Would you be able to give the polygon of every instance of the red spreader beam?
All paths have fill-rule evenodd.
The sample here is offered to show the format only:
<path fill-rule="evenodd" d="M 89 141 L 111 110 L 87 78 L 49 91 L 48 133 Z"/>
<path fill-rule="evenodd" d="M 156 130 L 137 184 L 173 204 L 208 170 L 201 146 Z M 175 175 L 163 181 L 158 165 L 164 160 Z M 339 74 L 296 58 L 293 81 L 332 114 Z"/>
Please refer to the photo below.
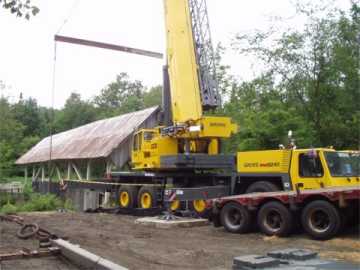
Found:
<path fill-rule="evenodd" d="M 94 41 L 76 38 L 63 36 L 59 35 L 55 35 L 54 39 L 58 42 L 62 42 L 75 44 L 87 46 L 100 48 L 119 51 L 135 54 L 151 57 L 161 59 L 163 58 L 163 54 L 156 52 L 145 50 L 128 47 L 124 46 Z"/>

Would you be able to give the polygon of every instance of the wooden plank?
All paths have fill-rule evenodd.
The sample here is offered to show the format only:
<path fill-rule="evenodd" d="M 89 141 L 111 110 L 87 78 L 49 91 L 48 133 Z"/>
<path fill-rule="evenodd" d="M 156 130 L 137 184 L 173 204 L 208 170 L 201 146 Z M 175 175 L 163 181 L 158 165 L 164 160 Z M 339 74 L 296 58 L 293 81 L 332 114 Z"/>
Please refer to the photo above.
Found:
<path fill-rule="evenodd" d="M 84 249 L 77 245 L 71 243 L 62 239 L 56 239 L 54 240 L 50 240 L 52 243 L 54 245 L 61 249 L 61 254 L 75 264 L 84 268 L 85 269 L 110 270 L 127 270 L 127 268 L 114 263 Z"/>

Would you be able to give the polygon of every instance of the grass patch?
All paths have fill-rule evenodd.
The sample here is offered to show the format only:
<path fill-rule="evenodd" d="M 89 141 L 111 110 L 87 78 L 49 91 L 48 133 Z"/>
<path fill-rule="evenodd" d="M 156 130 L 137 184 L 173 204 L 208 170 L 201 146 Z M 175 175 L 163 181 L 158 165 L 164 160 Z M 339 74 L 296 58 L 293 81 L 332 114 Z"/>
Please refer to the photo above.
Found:
<path fill-rule="evenodd" d="M 0 208 L 0 213 L 10 214 L 15 213 L 16 213 L 18 209 L 17 208 L 15 205 L 10 202 L 9 202 L 2 206 L 1 210 Z"/>
<path fill-rule="evenodd" d="M 26 201 L 23 205 L 20 205 L 19 210 L 21 212 L 42 211 L 49 211 L 58 209 L 63 207 L 63 203 L 59 198 L 52 194 L 48 194 L 44 195 L 34 193 L 30 196 L 30 200 Z"/>
<path fill-rule="evenodd" d="M 65 201 L 53 194 L 44 194 L 34 193 L 32 187 L 32 182 L 28 181 L 25 185 L 24 178 L 11 178 L 11 182 L 18 180 L 23 180 L 17 182 L 22 182 L 23 186 L 23 193 L 0 193 L 0 213 L 14 213 L 21 212 L 44 211 L 53 211 L 59 209 L 75 210 L 71 200 L 67 199 Z"/>
<path fill-rule="evenodd" d="M 44 194 L 33 193 L 26 196 L 30 196 L 26 199 L 15 201 L 10 199 L 4 204 L 0 208 L 0 213 L 5 213 L 7 214 L 12 213 L 23 212 L 44 211 L 53 211 L 59 209 L 75 210 L 74 209 L 72 202 L 69 200 L 62 201 L 61 199 L 52 194 Z M 24 196 L 25 199 L 25 193 Z"/>

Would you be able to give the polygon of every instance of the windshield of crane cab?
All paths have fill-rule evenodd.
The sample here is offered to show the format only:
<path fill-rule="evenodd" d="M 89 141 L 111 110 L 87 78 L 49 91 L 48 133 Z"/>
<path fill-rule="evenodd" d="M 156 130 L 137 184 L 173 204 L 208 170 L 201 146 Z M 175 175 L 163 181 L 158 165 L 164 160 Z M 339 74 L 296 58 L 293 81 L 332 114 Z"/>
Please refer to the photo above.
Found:
<path fill-rule="evenodd" d="M 343 177 L 356 176 L 360 176 L 360 154 L 358 153 L 340 152 L 325 152 L 325 156 L 327 164 L 329 168 L 330 172 L 333 177 Z"/>

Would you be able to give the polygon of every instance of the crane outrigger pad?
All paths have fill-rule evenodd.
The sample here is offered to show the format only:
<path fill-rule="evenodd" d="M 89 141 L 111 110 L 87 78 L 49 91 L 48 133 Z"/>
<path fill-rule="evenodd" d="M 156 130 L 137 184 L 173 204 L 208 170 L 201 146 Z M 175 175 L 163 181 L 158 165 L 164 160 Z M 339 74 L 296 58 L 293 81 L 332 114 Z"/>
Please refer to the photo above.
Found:
<path fill-rule="evenodd" d="M 235 155 L 219 155 L 197 154 L 180 154 L 178 155 L 172 155 L 162 156 L 160 159 L 160 167 L 163 169 L 171 169 L 175 168 L 190 169 L 235 169 Z"/>

